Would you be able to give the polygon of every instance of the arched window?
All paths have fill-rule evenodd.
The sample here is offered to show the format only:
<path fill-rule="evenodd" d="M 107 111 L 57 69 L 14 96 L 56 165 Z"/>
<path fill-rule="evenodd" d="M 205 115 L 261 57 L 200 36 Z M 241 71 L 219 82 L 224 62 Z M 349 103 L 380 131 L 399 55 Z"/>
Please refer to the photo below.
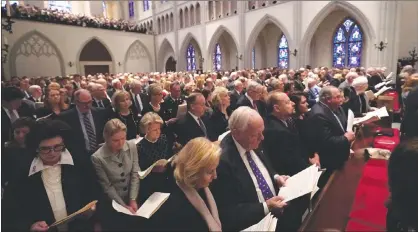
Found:
<path fill-rule="evenodd" d="M 130 18 L 134 18 L 135 15 L 134 11 L 135 13 L 134 8 L 135 6 L 134 1 L 130 0 L 128 3 L 129 17 Z"/>
<path fill-rule="evenodd" d="M 288 42 L 285 35 L 283 34 L 279 41 L 278 48 L 278 67 L 282 69 L 287 69 L 289 66 L 289 51 Z"/>
<path fill-rule="evenodd" d="M 255 47 L 253 47 L 252 52 L 252 68 L 255 69 Z"/>
<path fill-rule="evenodd" d="M 48 1 L 48 7 L 54 10 L 58 10 L 70 12 L 71 10 L 71 2 L 69 1 Z"/>
<path fill-rule="evenodd" d="M 189 44 L 188 48 L 187 49 L 186 60 L 187 58 L 187 71 L 191 71 L 196 70 L 196 63 L 195 54 L 195 50 L 192 44 Z"/>
<path fill-rule="evenodd" d="M 221 49 L 219 44 L 218 42 L 215 46 L 214 57 L 213 64 L 216 71 L 217 71 L 221 70 L 222 66 L 222 56 Z"/>
<path fill-rule="evenodd" d="M 339 67 L 337 68 L 348 67 L 359 67 L 361 64 L 361 59 L 363 44 L 363 35 L 361 29 L 352 19 L 348 18 L 337 28 L 333 40 L 333 67 Z"/>
<path fill-rule="evenodd" d="M 148 11 L 149 9 L 149 0 L 143 0 L 143 9 L 144 11 Z"/>

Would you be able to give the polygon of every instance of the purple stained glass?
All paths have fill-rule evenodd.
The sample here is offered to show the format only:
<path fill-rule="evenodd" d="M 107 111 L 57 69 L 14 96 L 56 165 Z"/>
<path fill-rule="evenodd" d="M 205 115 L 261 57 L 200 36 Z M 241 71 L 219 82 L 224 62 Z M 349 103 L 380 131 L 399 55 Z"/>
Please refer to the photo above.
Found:
<path fill-rule="evenodd" d="M 338 28 L 334 36 L 333 41 L 333 66 L 341 68 L 346 67 L 361 67 L 361 60 L 363 44 L 363 37 L 362 32 L 360 26 L 356 24 L 354 20 L 350 19 L 346 19 Z"/>
<path fill-rule="evenodd" d="M 195 50 L 192 44 L 189 44 L 188 48 L 187 49 L 186 55 L 187 65 L 187 71 L 191 71 L 196 70 L 195 54 Z"/>
<path fill-rule="evenodd" d="M 129 16 L 130 18 L 134 17 L 134 1 L 129 1 L 128 4 L 129 12 Z"/>
<path fill-rule="evenodd" d="M 143 0 L 143 11 L 148 11 L 149 9 L 149 0 Z"/>
<path fill-rule="evenodd" d="M 345 28 L 347 32 L 351 29 L 350 28 L 354 22 L 352 20 L 348 19 L 346 19 L 343 24 L 344 24 Z"/>
<path fill-rule="evenodd" d="M 221 63 L 222 65 L 222 56 L 221 49 L 219 44 L 216 44 L 214 54 L 214 60 L 213 62 L 215 70 L 219 71 L 219 69 L 220 71 L 222 67 Z"/>
<path fill-rule="evenodd" d="M 344 30 L 343 30 L 341 26 L 336 33 L 335 37 L 334 38 L 334 43 L 336 43 L 345 42 L 346 40 L 346 38 Z"/>
<path fill-rule="evenodd" d="M 278 51 L 278 67 L 283 68 L 281 69 L 286 69 L 288 68 L 289 60 L 289 50 L 287 38 L 283 34 L 279 42 Z"/>

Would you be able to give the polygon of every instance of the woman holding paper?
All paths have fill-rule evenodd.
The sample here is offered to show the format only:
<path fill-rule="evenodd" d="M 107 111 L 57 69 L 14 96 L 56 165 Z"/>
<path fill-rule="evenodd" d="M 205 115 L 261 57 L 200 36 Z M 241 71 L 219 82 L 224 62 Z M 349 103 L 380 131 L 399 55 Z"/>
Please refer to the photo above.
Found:
<path fill-rule="evenodd" d="M 129 229 L 134 223 L 134 219 L 129 216 L 116 212 L 112 207 L 112 200 L 128 209 L 132 213 L 136 213 L 138 206 L 136 201 L 139 189 L 139 178 L 138 173 L 139 169 L 138 160 L 138 155 L 135 140 L 126 141 L 127 128 L 125 124 L 118 119 L 112 119 L 106 123 L 103 132 L 105 142 L 103 146 L 96 151 L 91 157 L 99 182 L 102 187 L 104 195 L 102 200 L 99 204 L 103 229 L 112 231 Z"/>
<path fill-rule="evenodd" d="M 141 160 L 140 166 L 141 170 L 145 170 L 157 161 L 163 159 L 167 160 L 172 157 L 173 151 L 174 141 L 170 140 L 166 135 L 161 133 L 161 128 L 164 122 L 159 115 L 153 112 L 147 112 L 142 118 L 140 122 L 140 128 L 145 137 L 137 145 L 139 160 Z M 140 193 L 140 202 L 145 201 L 151 194 L 160 190 L 160 186 L 163 186 L 166 179 L 166 175 L 164 172 L 167 166 L 155 166 L 152 170 L 152 174 L 142 181 Z"/>
<path fill-rule="evenodd" d="M 77 231 L 91 231 L 93 227 L 86 217 L 79 217 L 68 223 L 59 225 L 55 228 L 49 226 L 55 222 L 63 219 L 82 208 L 93 200 L 90 192 L 92 192 L 88 183 L 82 175 L 83 171 L 77 163 L 66 147 L 66 141 L 70 129 L 67 124 L 60 121 L 46 119 L 36 122 L 27 136 L 26 143 L 28 154 L 32 156 L 33 160 L 22 175 L 6 189 L 4 193 L 3 206 L 4 211 L 7 216 L 6 228 L 10 225 L 10 231 L 46 231 L 50 229 Z"/>
<path fill-rule="evenodd" d="M 221 231 L 222 229 L 218 214 L 216 203 L 208 187 L 213 180 L 217 178 L 216 169 L 219 163 L 220 155 L 220 147 L 211 142 L 205 138 L 201 137 L 190 140 L 174 159 L 173 163 L 174 171 L 174 179 L 175 183 L 168 199 L 154 215 L 150 219 L 151 226 L 152 230 L 165 231 Z"/>

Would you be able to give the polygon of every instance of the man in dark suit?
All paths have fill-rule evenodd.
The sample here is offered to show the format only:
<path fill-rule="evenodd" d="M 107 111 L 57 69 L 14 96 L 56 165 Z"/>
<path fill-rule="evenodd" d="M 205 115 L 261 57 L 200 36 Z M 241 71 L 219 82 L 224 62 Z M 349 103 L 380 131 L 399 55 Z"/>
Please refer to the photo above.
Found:
<path fill-rule="evenodd" d="M 327 86 L 322 88 L 319 96 L 320 100 L 312 109 L 308 114 L 307 121 L 308 128 L 307 128 L 310 144 L 310 148 L 319 153 L 319 156 L 321 160 L 321 167 L 328 169 L 321 177 L 319 183 L 319 187 L 324 186 L 329 177 L 334 170 L 342 167 L 350 154 L 350 146 L 355 137 L 354 132 L 346 132 L 347 122 L 347 118 L 341 106 L 343 99 L 339 89 L 333 86 Z"/>
<path fill-rule="evenodd" d="M 240 231 L 249 227 L 257 223 L 262 219 L 270 212 L 279 215 L 286 203 L 283 203 L 281 197 L 276 196 L 278 188 L 284 184 L 288 176 L 279 176 L 272 167 L 268 158 L 261 150 L 256 151 L 263 138 L 264 125 L 261 116 L 254 110 L 248 107 L 240 107 L 232 113 L 229 121 L 229 125 L 231 132 L 221 142 L 222 153 L 217 171 L 217 179 L 212 182 L 211 189 L 217 204 L 222 225 L 222 229 L 226 231 Z"/>
<path fill-rule="evenodd" d="M 403 119 L 401 126 L 401 130 L 403 135 L 402 138 L 405 139 L 409 139 L 414 137 L 418 137 L 418 87 L 415 87 L 414 89 L 410 91 L 405 102 L 405 111 Z"/>
<path fill-rule="evenodd" d="M 33 85 L 28 88 L 28 92 L 30 96 L 27 99 L 33 102 L 43 102 L 42 92 L 42 88 L 38 85 Z"/>
<path fill-rule="evenodd" d="M 254 81 L 250 81 L 248 85 L 247 90 L 245 94 L 241 95 L 237 102 L 236 107 L 238 108 L 242 106 L 247 106 L 259 112 L 262 117 L 265 116 L 262 112 L 263 112 L 264 108 L 259 102 L 260 98 L 262 94 L 262 90 L 263 86 L 258 83 Z"/>
<path fill-rule="evenodd" d="M 268 97 L 267 105 L 269 114 L 265 120 L 265 126 L 263 146 L 267 155 L 268 155 L 276 172 L 290 174 L 288 175 L 293 175 L 301 171 L 309 166 L 309 156 L 308 151 L 304 149 L 304 145 L 301 141 L 298 134 L 290 129 L 287 123 L 294 111 L 294 104 L 285 93 L 273 92 Z M 319 164 L 319 158 L 317 155 L 316 159 L 312 159 L 311 164 L 315 163 Z"/>
<path fill-rule="evenodd" d="M 176 122 L 175 127 L 175 132 L 178 137 L 178 142 L 182 145 L 184 145 L 192 139 L 198 137 L 208 137 L 209 133 L 209 124 L 206 118 L 202 117 L 205 113 L 205 99 L 202 93 L 191 93 L 187 99 L 187 107 L 188 111 L 183 118 Z"/>
<path fill-rule="evenodd" d="M 2 88 L 1 95 L 2 106 L 1 113 L 1 127 L 2 125 L 1 140 L 3 146 L 5 142 L 12 140 L 12 135 L 11 126 L 14 121 L 21 117 L 28 117 L 33 118 L 34 112 L 32 108 L 28 105 L 22 102 L 25 95 L 19 88 L 15 87 L 8 87 Z"/>
<path fill-rule="evenodd" d="M 90 92 L 92 97 L 93 97 L 92 106 L 98 108 L 104 109 L 108 109 L 112 107 L 110 102 L 108 98 L 107 100 L 106 93 L 106 91 L 104 87 L 100 84 L 94 83 L 90 83 L 88 88 Z"/>
<path fill-rule="evenodd" d="M 138 80 L 133 80 L 130 84 L 130 93 L 132 104 L 130 108 L 134 114 L 139 116 L 143 109 L 143 108 L 149 104 L 149 98 L 146 93 L 142 93 L 142 86 L 140 81 Z"/>
<path fill-rule="evenodd" d="M 233 83 L 233 90 L 230 91 L 230 104 L 229 109 L 232 111 L 236 109 L 237 107 L 237 102 L 239 98 L 243 95 L 243 83 L 239 80 L 235 80 Z"/>
<path fill-rule="evenodd" d="M 185 97 L 181 94 L 181 90 L 180 83 L 178 82 L 173 82 L 170 86 L 170 95 L 167 96 L 162 104 L 164 104 L 164 108 L 169 112 L 169 117 L 167 120 L 174 118 L 177 116 L 178 106 L 184 103 L 185 99 Z"/>

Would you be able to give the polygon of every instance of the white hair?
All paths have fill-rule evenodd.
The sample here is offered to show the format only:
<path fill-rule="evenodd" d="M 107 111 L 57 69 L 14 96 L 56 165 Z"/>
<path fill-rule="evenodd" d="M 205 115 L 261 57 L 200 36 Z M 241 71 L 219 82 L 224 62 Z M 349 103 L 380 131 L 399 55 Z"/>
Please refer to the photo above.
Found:
<path fill-rule="evenodd" d="M 141 85 L 142 86 L 141 82 L 139 80 L 135 79 L 134 79 L 130 82 L 129 86 L 132 90 L 136 85 Z"/>
<path fill-rule="evenodd" d="M 315 84 L 316 83 L 316 79 L 314 77 L 311 77 L 307 78 L 307 81 L 308 85 Z"/>
<path fill-rule="evenodd" d="M 36 90 L 41 90 L 41 87 L 38 85 L 31 85 L 30 87 L 29 85 L 28 92 L 30 94 L 34 93 L 32 92 Z"/>
<path fill-rule="evenodd" d="M 353 80 L 352 85 L 354 87 L 360 86 L 362 85 L 366 85 L 368 84 L 368 80 L 367 77 L 363 76 L 361 76 L 357 77 L 357 78 Z"/>
<path fill-rule="evenodd" d="M 285 74 L 280 74 L 282 75 L 279 75 L 278 79 L 282 81 L 289 79 L 287 78 L 289 77 Z"/>
<path fill-rule="evenodd" d="M 247 90 L 248 91 L 252 90 L 256 91 L 256 89 L 261 85 L 257 82 L 255 81 L 251 81 L 248 83 Z"/>
<path fill-rule="evenodd" d="M 238 80 L 235 80 L 234 82 L 234 86 L 243 85 L 242 81 Z"/>
<path fill-rule="evenodd" d="M 228 122 L 229 125 L 229 129 L 232 131 L 236 130 L 239 131 L 245 131 L 247 128 L 250 122 L 255 119 L 258 118 L 262 119 L 258 112 L 255 110 L 247 106 L 242 106 L 238 108 L 231 114 L 231 115 Z"/>
<path fill-rule="evenodd" d="M 112 86 L 117 83 L 121 83 L 119 79 L 113 79 L 111 83 L 112 85 Z"/>
<path fill-rule="evenodd" d="M 347 73 L 345 78 L 347 79 L 352 78 L 350 79 L 354 79 L 358 77 L 358 74 L 355 72 L 351 72 Z"/>

